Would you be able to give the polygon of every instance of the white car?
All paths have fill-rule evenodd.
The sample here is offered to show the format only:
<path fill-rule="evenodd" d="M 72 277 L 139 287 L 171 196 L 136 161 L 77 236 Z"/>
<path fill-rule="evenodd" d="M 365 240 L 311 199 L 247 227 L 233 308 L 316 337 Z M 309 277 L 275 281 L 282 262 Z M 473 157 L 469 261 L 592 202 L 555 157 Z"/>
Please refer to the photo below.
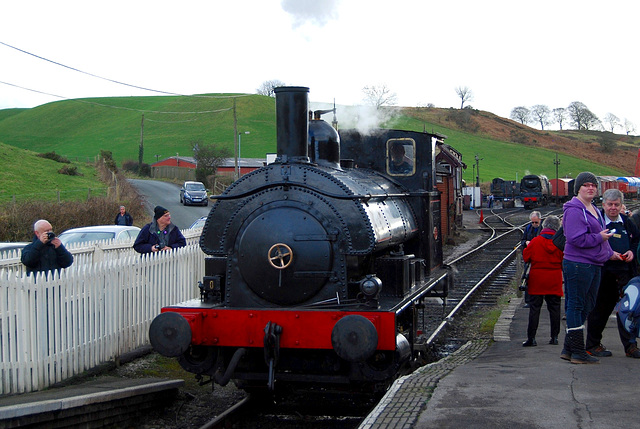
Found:
<path fill-rule="evenodd" d="M 190 226 L 190 230 L 191 229 L 203 228 L 205 223 L 207 219 L 207 216 L 203 216 L 199 218 Z"/>
<path fill-rule="evenodd" d="M 119 242 L 133 241 L 138 235 L 140 228 L 135 226 L 105 225 L 100 225 L 96 226 L 92 226 L 69 229 L 60 234 L 59 237 L 65 247 L 71 244 L 90 242 L 105 240 L 115 240 Z"/>

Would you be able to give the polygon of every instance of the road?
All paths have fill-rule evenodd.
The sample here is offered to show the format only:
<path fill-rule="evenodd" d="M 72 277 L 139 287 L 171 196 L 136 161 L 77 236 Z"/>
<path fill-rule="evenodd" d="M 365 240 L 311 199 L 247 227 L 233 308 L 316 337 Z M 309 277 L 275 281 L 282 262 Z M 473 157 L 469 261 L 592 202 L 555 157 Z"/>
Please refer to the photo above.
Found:
<path fill-rule="evenodd" d="M 211 202 L 208 207 L 196 206 L 184 206 L 179 202 L 180 196 L 180 186 L 175 184 L 161 181 L 133 179 L 129 179 L 130 183 L 136 188 L 140 195 L 145 201 L 145 206 L 149 214 L 149 222 L 153 215 L 153 208 L 158 205 L 162 206 L 169 210 L 171 214 L 172 222 L 181 229 L 189 228 L 194 221 L 203 216 L 207 216 L 211 208 Z"/>

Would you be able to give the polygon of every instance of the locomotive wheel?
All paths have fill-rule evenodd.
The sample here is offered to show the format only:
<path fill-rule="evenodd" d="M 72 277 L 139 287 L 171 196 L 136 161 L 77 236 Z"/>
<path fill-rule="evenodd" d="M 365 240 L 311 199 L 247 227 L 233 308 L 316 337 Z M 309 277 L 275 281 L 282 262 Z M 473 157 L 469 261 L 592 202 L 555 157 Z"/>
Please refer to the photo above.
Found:
<path fill-rule="evenodd" d="M 215 362 L 215 358 L 214 347 L 193 346 L 181 356 L 178 359 L 179 364 L 187 371 L 197 374 L 201 374 L 205 373 L 212 368 Z"/>

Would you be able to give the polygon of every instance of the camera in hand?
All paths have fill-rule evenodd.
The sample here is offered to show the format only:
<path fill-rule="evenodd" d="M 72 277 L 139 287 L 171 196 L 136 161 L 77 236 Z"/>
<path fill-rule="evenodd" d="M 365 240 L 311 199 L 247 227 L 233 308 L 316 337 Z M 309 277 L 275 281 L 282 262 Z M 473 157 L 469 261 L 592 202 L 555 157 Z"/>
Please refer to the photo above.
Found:
<path fill-rule="evenodd" d="M 161 245 L 157 244 L 153 247 L 157 250 L 160 250 L 160 246 Z"/>
<path fill-rule="evenodd" d="M 47 232 L 47 237 L 49 241 L 53 240 L 56 236 L 54 232 Z"/>

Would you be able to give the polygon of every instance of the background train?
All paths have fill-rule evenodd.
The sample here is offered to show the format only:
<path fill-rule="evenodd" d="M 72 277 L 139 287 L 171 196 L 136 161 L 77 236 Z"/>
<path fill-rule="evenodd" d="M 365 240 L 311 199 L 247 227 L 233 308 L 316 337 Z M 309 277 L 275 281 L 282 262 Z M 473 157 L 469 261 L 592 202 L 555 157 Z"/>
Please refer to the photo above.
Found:
<path fill-rule="evenodd" d="M 165 307 L 152 323 L 149 332 L 152 345 L 162 355 L 176 357 L 184 369 L 222 385 L 232 380 L 246 390 L 331 387 L 383 392 L 397 376 L 421 363 L 428 352 L 422 326 L 425 299 L 432 297 L 446 298 L 453 276 L 442 264 L 441 201 L 436 186 L 435 149 L 441 135 L 393 130 L 381 130 L 365 135 L 355 131 L 337 131 L 326 122 L 308 114 L 308 87 L 276 88 L 277 161 L 240 178 L 218 197 L 209 214 L 199 243 L 207 258 L 200 299 Z"/>
<path fill-rule="evenodd" d="M 596 176 L 598 180 L 598 195 L 601 196 L 608 189 L 618 189 L 624 194 L 625 198 L 634 199 L 638 197 L 638 187 L 633 185 L 633 178 L 624 178 L 624 180 L 616 176 Z M 574 194 L 574 179 L 561 178 L 559 179 L 553 179 L 550 181 L 552 190 L 551 194 L 554 199 L 557 197 L 560 202 L 568 201 Z M 628 179 L 632 179 L 632 183 L 630 184 Z"/>
<path fill-rule="evenodd" d="M 491 183 L 490 187 L 490 191 L 496 201 L 512 200 L 520 196 L 520 182 L 514 181 L 505 180 L 502 178 L 494 178 Z"/>
<path fill-rule="evenodd" d="M 548 178 L 543 175 L 525 175 L 520 182 L 520 197 L 525 208 L 527 209 L 547 205 L 551 194 L 551 189 Z"/>
<path fill-rule="evenodd" d="M 533 175 L 524 176 L 520 183 L 505 180 L 501 178 L 494 178 L 491 183 L 491 192 L 495 200 L 521 199 L 526 209 L 545 205 L 549 202 L 558 200 L 559 203 L 564 203 L 574 196 L 574 179 L 566 178 L 561 178 L 548 180 L 545 176 Z M 608 189 L 618 189 L 629 199 L 634 199 L 638 197 L 640 179 L 633 177 L 601 176 L 596 176 L 598 180 L 598 195 L 600 196 Z"/>

